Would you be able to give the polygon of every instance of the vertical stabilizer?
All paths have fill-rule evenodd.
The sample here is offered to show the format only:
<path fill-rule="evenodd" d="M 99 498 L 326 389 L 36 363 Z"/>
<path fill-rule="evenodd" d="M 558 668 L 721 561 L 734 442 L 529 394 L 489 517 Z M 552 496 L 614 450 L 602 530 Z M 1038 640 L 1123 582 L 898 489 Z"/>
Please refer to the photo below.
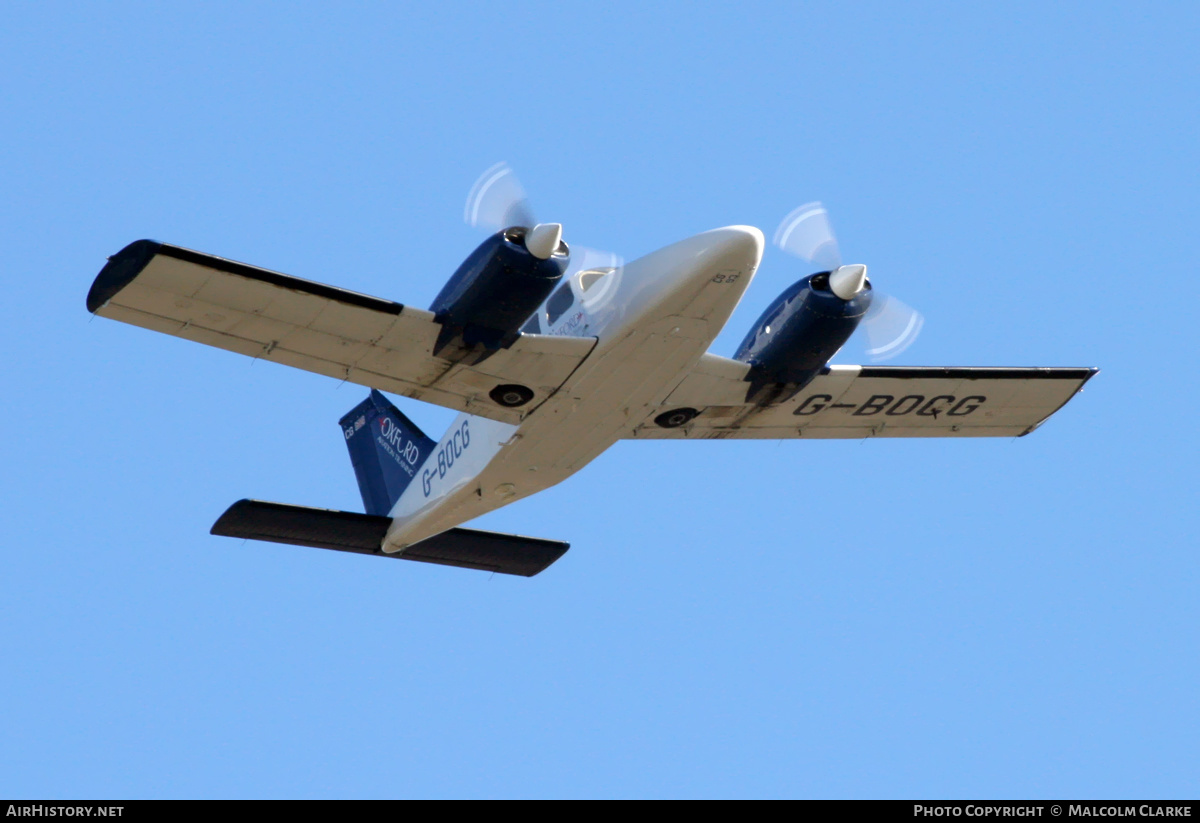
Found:
<path fill-rule="evenodd" d="M 369 397 L 345 415 L 340 421 L 367 514 L 386 516 L 412 480 L 436 444 L 379 392 L 372 389 Z"/>

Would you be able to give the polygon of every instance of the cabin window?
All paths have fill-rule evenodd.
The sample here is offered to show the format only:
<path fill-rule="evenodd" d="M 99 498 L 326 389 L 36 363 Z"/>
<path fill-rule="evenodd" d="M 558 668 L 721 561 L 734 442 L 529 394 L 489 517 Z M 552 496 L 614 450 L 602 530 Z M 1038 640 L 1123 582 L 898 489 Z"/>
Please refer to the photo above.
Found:
<path fill-rule="evenodd" d="M 574 302 L 574 297 L 569 283 L 564 283 L 550 298 L 547 303 L 547 318 L 550 325 L 555 324 L 562 315 L 571 307 Z"/>
<path fill-rule="evenodd" d="M 521 332 L 525 334 L 541 334 L 541 328 L 539 312 L 535 312 L 524 325 L 521 329 Z"/>

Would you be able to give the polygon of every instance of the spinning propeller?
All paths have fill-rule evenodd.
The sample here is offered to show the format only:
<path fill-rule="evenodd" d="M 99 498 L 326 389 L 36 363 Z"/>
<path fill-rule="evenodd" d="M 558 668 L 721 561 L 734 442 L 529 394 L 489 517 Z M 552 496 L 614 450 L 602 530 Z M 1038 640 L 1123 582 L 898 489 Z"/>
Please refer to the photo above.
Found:
<path fill-rule="evenodd" d="M 774 234 L 774 243 L 785 252 L 809 261 L 829 273 L 830 289 L 839 297 L 848 301 L 867 287 L 866 266 L 859 264 L 843 265 L 838 245 L 825 207 L 819 202 L 812 202 L 799 207 L 785 217 Z M 901 353 L 915 341 L 925 321 L 920 313 L 898 300 L 875 291 L 875 298 L 861 324 L 869 340 L 867 355 L 876 361 L 889 359 Z"/>
<path fill-rule="evenodd" d="M 525 245 L 529 252 L 542 259 L 548 259 L 562 240 L 562 225 L 557 223 L 537 223 L 525 191 L 519 180 L 507 163 L 500 162 L 490 168 L 479 177 L 469 192 L 464 212 L 464 220 L 470 226 L 494 232 L 513 227 L 526 228 Z M 623 259 L 614 254 L 571 244 L 569 248 L 571 262 L 566 275 L 567 279 L 583 269 L 610 271 L 623 265 Z"/>

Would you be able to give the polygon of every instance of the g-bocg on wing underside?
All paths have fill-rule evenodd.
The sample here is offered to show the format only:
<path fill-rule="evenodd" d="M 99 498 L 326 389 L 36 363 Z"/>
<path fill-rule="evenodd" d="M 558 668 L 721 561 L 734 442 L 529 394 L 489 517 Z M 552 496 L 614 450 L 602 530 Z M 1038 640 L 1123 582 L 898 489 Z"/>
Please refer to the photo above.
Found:
<path fill-rule="evenodd" d="M 1090 368 L 985 368 L 862 366 L 829 366 L 794 396 L 783 403 L 761 406 L 745 402 L 749 365 L 707 353 L 660 407 L 627 436 L 631 439 L 727 439 L 1022 436 L 1031 432 L 1067 402 L 1098 369 Z"/>
<path fill-rule="evenodd" d="M 88 295 L 87 306 L 95 314 L 221 348 L 516 425 L 564 383 L 595 346 L 595 338 L 522 335 L 512 344 L 476 361 L 432 354 L 441 326 L 428 311 L 149 240 L 139 240 L 114 255 L 98 275 Z M 512 386 L 531 389 L 533 397 L 512 409 L 496 391 Z"/>

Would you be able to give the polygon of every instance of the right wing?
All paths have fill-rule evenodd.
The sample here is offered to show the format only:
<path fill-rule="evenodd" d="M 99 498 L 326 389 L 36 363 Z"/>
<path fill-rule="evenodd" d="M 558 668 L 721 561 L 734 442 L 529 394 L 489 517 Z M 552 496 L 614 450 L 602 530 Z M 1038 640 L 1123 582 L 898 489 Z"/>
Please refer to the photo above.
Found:
<path fill-rule="evenodd" d="M 750 367 L 745 363 L 706 353 L 682 382 L 626 439 L 824 439 L 829 438 L 1022 436 L 1034 430 L 1075 395 L 1097 370 L 1092 368 L 988 368 L 864 366 L 829 366 L 790 400 L 761 407 L 745 401 Z M 681 409 L 697 413 L 683 425 L 663 426 L 658 417 Z"/>
<path fill-rule="evenodd" d="M 428 311 L 149 240 L 138 240 L 113 256 L 94 281 L 86 305 L 95 314 L 221 348 L 516 425 L 560 387 L 590 353 L 597 339 L 522 334 L 514 344 L 471 366 L 431 354 L 441 327 Z M 492 401 L 487 394 L 500 384 L 521 384 L 534 390 L 534 399 L 520 408 L 506 408 Z"/>

